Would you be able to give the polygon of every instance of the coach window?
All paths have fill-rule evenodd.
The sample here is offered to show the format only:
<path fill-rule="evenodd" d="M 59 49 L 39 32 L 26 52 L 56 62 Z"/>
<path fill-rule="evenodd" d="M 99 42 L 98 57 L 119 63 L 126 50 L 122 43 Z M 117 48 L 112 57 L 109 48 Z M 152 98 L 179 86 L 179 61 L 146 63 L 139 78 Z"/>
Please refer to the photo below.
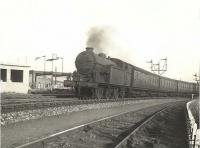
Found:
<path fill-rule="evenodd" d="M 11 81 L 14 82 L 23 82 L 23 70 L 11 70 Z"/>
<path fill-rule="evenodd" d="M 129 69 L 128 68 L 128 64 L 125 64 L 125 70 Z"/>
<path fill-rule="evenodd" d="M 7 69 L 1 69 L 1 82 L 6 82 L 7 80 Z"/>

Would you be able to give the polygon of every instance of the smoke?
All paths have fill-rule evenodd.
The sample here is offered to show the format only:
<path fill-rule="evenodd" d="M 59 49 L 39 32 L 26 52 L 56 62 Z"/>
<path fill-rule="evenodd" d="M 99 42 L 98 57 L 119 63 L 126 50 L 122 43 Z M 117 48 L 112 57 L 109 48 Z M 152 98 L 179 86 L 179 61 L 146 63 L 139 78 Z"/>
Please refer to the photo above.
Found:
<path fill-rule="evenodd" d="M 109 28 L 103 27 L 99 28 L 101 27 L 92 27 L 88 32 L 88 38 L 86 43 L 87 45 L 87 47 L 92 47 L 94 48 L 96 52 L 106 52 L 106 49 L 107 51 L 110 45 L 110 38 L 111 30 Z"/>
<path fill-rule="evenodd" d="M 132 40 L 130 45 L 126 39 L 127 36 L 123 36 L 120 32 L 111 27 L 105 26 L 107 27 L 94 27 L 90 28 L 87 34 L 88 38 L 86 43 L 87 47 L 93 47 L 95 53 L 100 53 L 102 52 L 111 57 L 118 58 L 129 63 L 133 63 L 134 56 L 133 53 L 133 48 L 130 46 L 132 44 Z"/>

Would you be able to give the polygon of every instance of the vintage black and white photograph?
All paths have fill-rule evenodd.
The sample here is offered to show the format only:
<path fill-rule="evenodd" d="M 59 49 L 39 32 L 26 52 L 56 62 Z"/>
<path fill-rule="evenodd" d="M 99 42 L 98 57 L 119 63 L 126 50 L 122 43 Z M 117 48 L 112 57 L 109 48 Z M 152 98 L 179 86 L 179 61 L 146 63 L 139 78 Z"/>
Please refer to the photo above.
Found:
<path fill-rule="evenodd" d="M 195 0 L 0 0 L 0 85 L 1 123 L 0 138 L 1 148 L 200 148 L 200 110 L 200 86 L 200 0 Z"/>

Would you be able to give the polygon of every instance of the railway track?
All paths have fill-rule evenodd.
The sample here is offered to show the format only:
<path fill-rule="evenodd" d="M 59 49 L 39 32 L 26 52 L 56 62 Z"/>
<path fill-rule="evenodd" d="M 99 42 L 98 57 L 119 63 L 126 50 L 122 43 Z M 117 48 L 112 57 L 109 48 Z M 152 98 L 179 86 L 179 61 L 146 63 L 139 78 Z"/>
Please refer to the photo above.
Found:
<path fill-rule="evenodd" d="M 150 116 L 145 120 L 143 121 L 145 122 L 140 122 L 142 123 L 137 126 L 136 127 L 133 131 L 125 136 L 125 138 L 124 138 L 115 145 L 114 148 L 119 148 L 124 146 L 125 144 L 126 146 L 127 141 L 131 136 L 137 132 L 143 127 L 146 125 L 154 118 L 164 111 L 170 107 L 169 106 L 165 107 L 162 109 L 156 112 Z"/>
<path fill-rule="evenodd" d="M 29 110 L 36 109 L 51 107 L 64 106 L 73 105 L 90 104 L 99 103 L 114 102 L 127 101 L 136 100 L 134 101 L 140 100 L 153 99 L 157 99 L 155 98 L 126 98 L 122 100 L 120 99 L 103 99 L 97 100 L 99 99 L 81 100 L 76 99 L 78 98 L 72 99 L 66 98 L 68 99 L 55 99 L 57 100 L 49 99 L 40 101 L 36 100 L 24 101 L 16 100 L 10 101 L 6 103 L 7 102 L 1 102 L 1 112 L 4 113 L 12 112 L 17 111 Z"/>
<path fill-rule="evenodd" d="M 115 99 L 90 99 L 80 100 L 77 98 L 47 98 L 43 99 L 45 98 L 35 99 L 6 99 L 1 101 L 1 105 L 9 105 L 22 104 L 35 103 L 56 102 L 62 101 L 64 102 L 68 101 L 87 102 L 96 102 L 113 101 L 122 101 L 125 100 L 123 101 L 129 100 L 137 100 L 148 99 L 152 98 L 150 99 L 163 98 L 163 99 L 166 97 L 139 97 L 135 98 L 123 98 L 123 100 L 121 98 Z"/>
<path fill-rule="evenodd" d="M 61 101 L 69 101 L 78 100 L 78 98 L 62 98 L 64 99 L 58 98 L 42 98 L 42 97 L 38 99 L 6 99 L 1 101 L 1 104 L 6 105 L 12 104 L 10 105 L 15 104 L 20 104 L 27 103 L 42 102 L 46 102 Z"/>
<path fill-rule="evenodd" d="M 177 104 L 178 103 L 165 103 L 167 104 L 157 105 L 140 110 L 136 111 L 121 113 L 117 115 L 111 116 L 80 125 L 75 127 L 49 136 L 29 143 L 16 147 L 19 148 L 36 148 L 43 147 L 41 148 L 60 147 L 110 147 L 121 147 L 133 133 L 137 131 L 144 126 L 154 118 L 168 108 Z"/>

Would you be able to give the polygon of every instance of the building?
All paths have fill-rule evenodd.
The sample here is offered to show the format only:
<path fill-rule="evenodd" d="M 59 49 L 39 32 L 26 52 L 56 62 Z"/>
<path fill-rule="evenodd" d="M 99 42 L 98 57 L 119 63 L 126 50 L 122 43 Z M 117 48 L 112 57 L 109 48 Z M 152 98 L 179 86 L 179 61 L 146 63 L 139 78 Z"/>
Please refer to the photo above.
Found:
<path fill-rule="evenodd" d="M 59 72 L 45 71 L 40 71 L 30 70 L 29 81 L 29 86 L 33 89 L 46 89 L 59 88 L 63 88 L 64 86 L 64 80 L 66 80 L 69 76 L 69 74 L 71 78 L 72 74 L 70 73 Z"/>
<path fill-rule="evenodd" d="M 52 81 L 51 83 L 51 77 L 47 76 L 37 76 L 35 79 L 35 89 L 46 89 L 51 88 L 52 84 L 51 85 Z M 31 74 L 29 77 L 30 77 L 29 80 L 29 84 L 31 85 L 28 85 L 32 88 L 33 88 L 33 84 L 32 86 L 33 82 L 30 80 L 34 80 L 31 78 Z"/>
<path fill-rule="evenodd" d="M 4 64 L 0 64 L 0 78 L 1 76 L 0 83 L 0 92 L 10 92 L 23 93 L 27 93 L 29 88 L 29 74 L 30 66 L 18 65 Z"/>

